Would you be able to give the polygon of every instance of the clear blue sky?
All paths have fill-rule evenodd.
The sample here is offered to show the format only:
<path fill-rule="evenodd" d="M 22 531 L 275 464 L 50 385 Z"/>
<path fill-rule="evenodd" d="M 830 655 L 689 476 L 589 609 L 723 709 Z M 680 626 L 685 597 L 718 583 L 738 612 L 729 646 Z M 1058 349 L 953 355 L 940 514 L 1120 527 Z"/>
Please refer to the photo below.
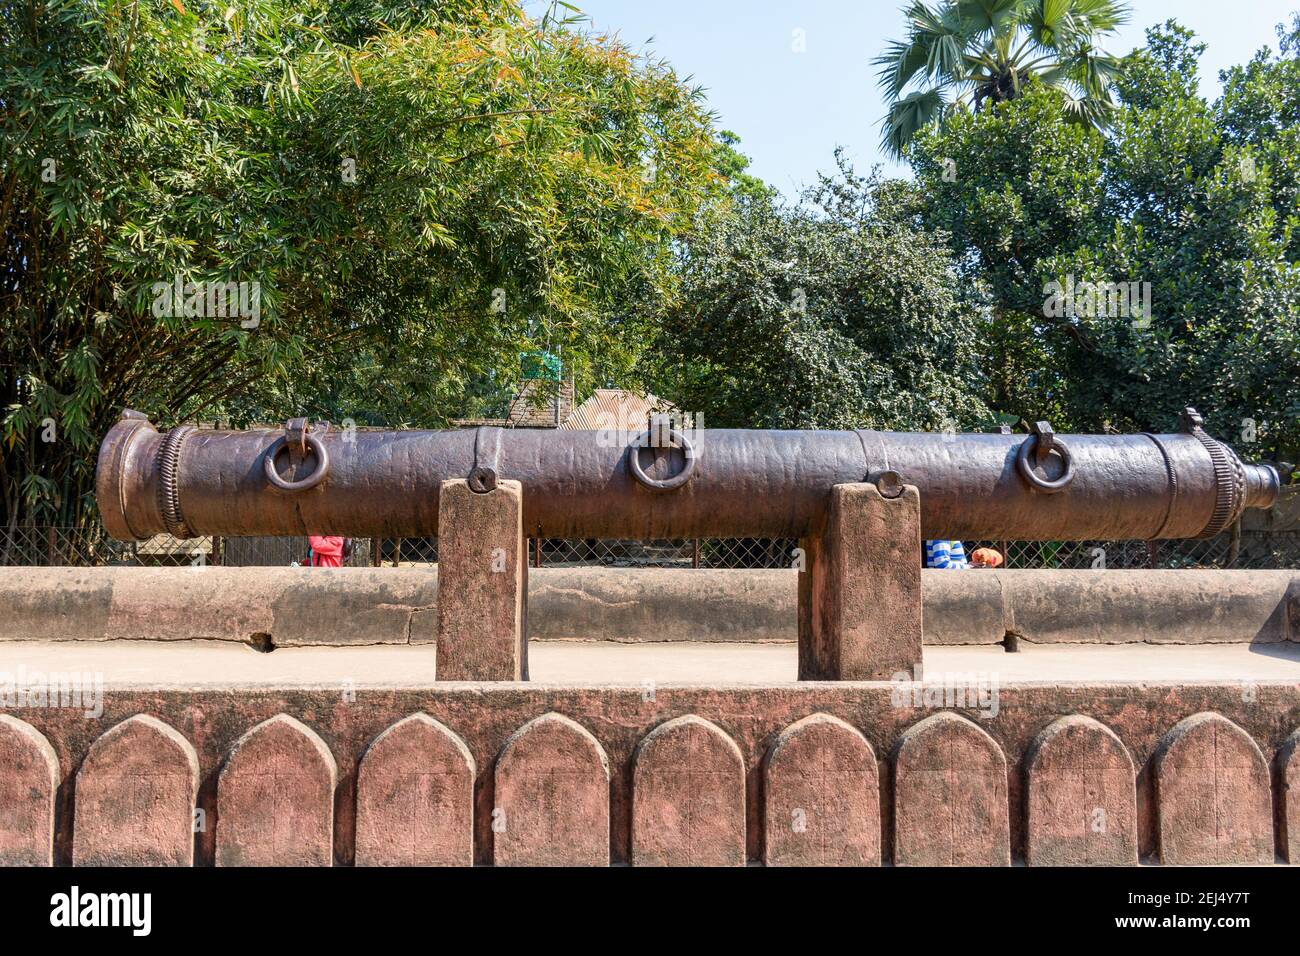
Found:
<path fill-rule="evenodd" d="M 735 130 L 754 165 L 750 170 L 791 197 L 820 170 L 832 167 L 834 148 L 840 144 L 861 168 L 884 160 L 878 149 L 879 121 L 884 112 L 871 61 L 889 41 L 905 34 L 900 0 L 569 0 L 591 17 L 596 30 L 617 33 L 633 49 L 653 51 L 705 87 L 721 128 Z M 1144 29 L 1173 17 L 1195 31 L 1209 46 L 1202 60 L 1203 93 L 1212 99 L 1219 93 L 1218 70 L 1247 60 L 1263 45 L 1276 49 L 1275 26 L 1300 10 L 1300 0 L 1131 0 L 1133 19 L 1107 47 L 1112 53 L 1125 53 L 1144 42 Z M 796 31 L 802 31 L 805 51 L 795 52 Z M 527 5 L 535 11 L 545 4 L 532 0 Z"/>

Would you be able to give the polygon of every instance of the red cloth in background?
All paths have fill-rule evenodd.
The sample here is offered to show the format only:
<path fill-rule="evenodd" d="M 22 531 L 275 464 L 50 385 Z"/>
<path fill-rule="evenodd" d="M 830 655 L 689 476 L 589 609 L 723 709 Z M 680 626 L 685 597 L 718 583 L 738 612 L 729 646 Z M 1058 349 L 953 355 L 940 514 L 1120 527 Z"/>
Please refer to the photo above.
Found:
<path fill-rule="evenodd" d="M 312 552 L 311 559 L 311 567 L 341 567 L 345 540 L 343 536 L 309 536 L 308 542 Z"/>

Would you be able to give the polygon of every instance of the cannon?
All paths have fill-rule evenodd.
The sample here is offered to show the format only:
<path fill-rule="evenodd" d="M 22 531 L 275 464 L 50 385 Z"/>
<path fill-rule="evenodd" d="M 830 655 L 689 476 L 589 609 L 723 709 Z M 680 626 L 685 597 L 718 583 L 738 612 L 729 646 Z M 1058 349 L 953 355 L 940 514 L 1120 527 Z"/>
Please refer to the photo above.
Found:
<path fill-rule="evenodd" d="M 541 430 L 359 431 L 293 419 L 281 430 L 228 431 L 181 426 L 160 434 L 139 412 L 127 411 L 101 444 L 95 490 L 106 530 L 118 538 L 309 534 L 439 538 L 438 679 L 527 679 L 527 537 L 622 538 L 762 537 L 799 539 L 799 678 L 883 680 L 918 665 L 921 657 L 920 551 L 922 538 L 1097 540 L 1188 538 L 1217 535 L 1250 508 L 1270 508 L 1279 493 L 1279 475 L 1269 464 L 1248 464 L 1204 430 L 1202 416 L 1187 408 L 1177 434 L 1058 435 L 1043 421 L 1026 434 L 937 434 L 860 431 L 685 430 L 662 418 L 642 432 Z"/>
<path fill-rule="evenodd" d="M 142 416 L 129 412 L 106 436 L 99 455 L 96 489 L 105 527 L 113 537 L 131 541 L 166 532 L 176 535 L 299 535 L 325 532 L 354 536 L 418 537 L 438 535 L 441 483 L 465 478 L 476 491 L 489 491 L 499 477 L 520 481 L 524 489 L 523 522 L 527 536 L 561 538 L 804 537 L 824 527 L 832 486 L 877 479 L 888 495 L 908 483 L 920 491 L 924 537 L 1033 540 L 1144 540 L 1216 536 L 1249 508 L 1268 508 L 1278 495 L 1279 478 L 1272 466 L 1244 464 L 1231 449 L 1208 435 L 1190 408 L 1180 434 L 1058 436 L 1040 422 L 1031 434 L 938 434 L 868 431 L 648 430 L 642 433 L 484 428 L 447 431 L 337 431 L 300 422 L 279 430 L 220 431 L 182 426 L 160 434 Z"/>

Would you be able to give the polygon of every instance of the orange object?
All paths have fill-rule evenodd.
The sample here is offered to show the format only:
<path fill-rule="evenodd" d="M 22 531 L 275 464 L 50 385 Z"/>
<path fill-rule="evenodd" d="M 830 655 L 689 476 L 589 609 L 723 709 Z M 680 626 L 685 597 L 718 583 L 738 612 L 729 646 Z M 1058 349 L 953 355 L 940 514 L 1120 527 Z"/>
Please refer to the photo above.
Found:
<path fill-rule="evenodd" d="M 979 548 L 972 554 L 971 563 L 977 566 L 995 568 L 1003 565 L 1003 557 L 997 550 L 990 548 Z"/>

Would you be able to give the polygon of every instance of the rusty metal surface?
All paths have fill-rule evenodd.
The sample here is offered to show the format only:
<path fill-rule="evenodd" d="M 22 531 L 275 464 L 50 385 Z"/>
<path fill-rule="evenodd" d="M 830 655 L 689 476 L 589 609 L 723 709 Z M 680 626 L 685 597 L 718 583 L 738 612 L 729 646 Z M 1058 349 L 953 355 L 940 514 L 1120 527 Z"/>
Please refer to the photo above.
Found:
<path fill-rule="evenodd" d="M 476 493 L 485 494 L 495 489 L 499 479 L 500 459 L 503 429 L 499 427 L 486 426 L 476 429 L 474 453 L 474 465 L 468 476 L 469 487 Z"/>
<path fill-rule="evenodd" d="M 170 517 L 198 535 L 297 535 L 326 532 L 356 536 L 416 537 L 437 535 L 440 482 L 478 476 L 485 491 L 496 478 L 523 482 L 526 535 L 562 538 L 799 537 L 820 531 L 832 486 L 892 472 L 890 482 L 917 485 L 922 501 L 922 533 L 927 537 L 1035 540 L 1194 538 L 1236 518 L 1246 507 L 1270 507 L 1280 484 L 1272 467 L 1245 464 L 1190 421 L 1186 433 L 1165 435 L 1054 435 L 1044 423 L 1033 435 L 807 431 L 702 430 L 690 433 L 693 468 L 686 481 L 674 481 L 687 465 L 682 447 L 635 447 L 599 431 L 518 430 L 489 434 L 479 431 L 311 431 L 328 455 L 328 474 L 312 487 L 289 491 L 267 480 L 269 467 L 291 488 L 325 470 L 309 442 L 299 454 L 267 456 L 286 440 L 284 431 L 194 429 L 175 442 L 174 485 L 162 486 L 165 436 L 135 414 L 113 427 L 100 449 L 96 492 L 106 528 L 115 538 L 142 539 L 167 530 Z M 169 517 L 159 505 L 174 499 L 178 510 Z"/>

